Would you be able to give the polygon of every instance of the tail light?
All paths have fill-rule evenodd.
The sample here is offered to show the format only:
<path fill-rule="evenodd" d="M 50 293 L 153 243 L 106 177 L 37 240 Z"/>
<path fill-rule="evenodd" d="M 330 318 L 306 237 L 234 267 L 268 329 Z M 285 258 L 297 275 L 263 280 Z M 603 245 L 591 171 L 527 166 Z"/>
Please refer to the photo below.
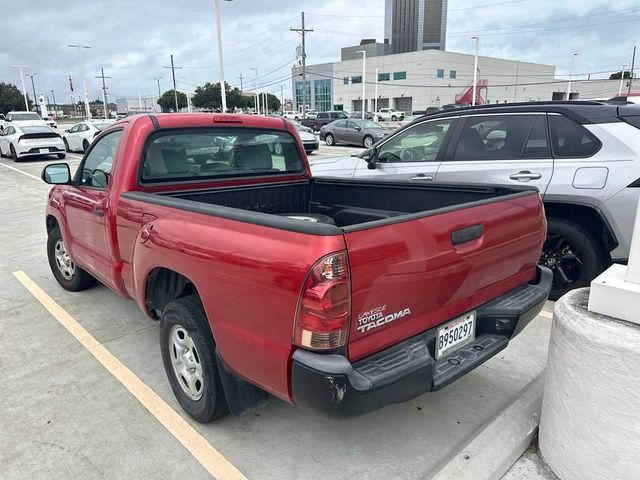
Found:
<path fill-rule="evenodd" d="M 330 350 L 346 345 L 350 321 L 351 299 L 351 289 L 348 262 L 346 252 L 338 252 L 323 257 L 311 268 L 303 286 L 298 303 L 295 320 L 293 343 L 301 347 L 314 350 Z"/>

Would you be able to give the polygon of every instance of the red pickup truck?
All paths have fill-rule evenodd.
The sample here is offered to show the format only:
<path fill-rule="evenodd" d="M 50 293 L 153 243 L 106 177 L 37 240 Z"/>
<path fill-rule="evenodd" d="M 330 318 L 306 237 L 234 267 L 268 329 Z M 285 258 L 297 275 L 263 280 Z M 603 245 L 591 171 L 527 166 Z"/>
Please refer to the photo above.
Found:
<path fill-rule="evenodd" d="M 104 129 L 86 153 L 73 178 L 66 163 L 52 164 L 43 169 L 42 180 L 52 184 L 46 215 L 49 263 L 56 279 L 66 290 L 79 291 L 99 281 L 124 298 L 133 298 L 149 317 L 160 320 L 160 345 L 166 373 L 180 405 L 197 421 L 208 422 L 230 411 L 238 415 L 262 406 L 270 394 L 309 410 L 336 415 L 356 414 L 442 388 L 495 355 L 539 313 L 551 288 L 551 272 L 536 265 L 545 236 L 545 217 L 539 193 L 533 188 L 404 183 L 395 181 L 312 178 L 303 147 L 293 125 L 283 119 L 203 113 L 132 116 Z"/>

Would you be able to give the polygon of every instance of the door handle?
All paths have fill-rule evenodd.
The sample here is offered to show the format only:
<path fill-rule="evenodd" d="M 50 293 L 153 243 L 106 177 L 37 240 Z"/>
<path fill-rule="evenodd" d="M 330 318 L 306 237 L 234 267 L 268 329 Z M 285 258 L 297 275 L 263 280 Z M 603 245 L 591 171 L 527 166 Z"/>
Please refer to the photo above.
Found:
<path fill-rule="evenodd" d="M 433 177 L 432 175 L 418 174 L 418 175 L 411 177 L 410 176 L 410 180 L 432 181 L 433 181 Z"/>
<path fill-rule="evenodd" d="M 510 179 L 520 181 L 522 182 L 532 180 L 537 180 L 541 178 L 542 178 L 542 174 L 538 173 L 533 173 L 529 171 L 521 171 L 517 173 L 510 175 Z"/>
<path fill-rule="evenodd" d="M 451 241 L 453 246 L 464 244 L 480 238 L 484 235 L 484 228 L 482 224 L 467 227 L 456 230 L 451 233 Z"/>

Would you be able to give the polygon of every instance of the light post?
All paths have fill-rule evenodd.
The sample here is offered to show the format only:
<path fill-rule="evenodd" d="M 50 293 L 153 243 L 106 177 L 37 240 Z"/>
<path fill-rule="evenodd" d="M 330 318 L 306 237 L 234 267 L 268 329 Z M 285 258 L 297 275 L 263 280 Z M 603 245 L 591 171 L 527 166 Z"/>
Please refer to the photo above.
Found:
<path fill-rule="evenodd" d="M 255 102 L 256 112 L 259 116 L 260 112 L 258 94 L 258 71 L 257 67 L 251 67 L 251 70 L 254 70 L 256 75 L 255 76 Z"/>
<path fill-rule="evenodd" d="M 91 118 L 91 114 L 89 105 L 87 85 L 83 55 L 82 50 L 91 48 L 91 47 L 79 44 L 71 44 L 67 47 L 73 48 L 77 48 L 79 53 L 81 65 L 81 69 L 83 82 L 83 89 L 85 109 L 85 114 L 87 118 Z"/>
<path fill-rule="evenodd" d="M 280 89 L 281 95 L 280 94 L 281 104 L 281 112 L 283 116 L 284 114 L 284 99 L 283 92 L 284 86 L 282 85 L 280 85 Z"/>
<path fill-rule="evenodd" d="M 36 95 L 34 83 L 34 78 L 32 78 L 38 74 L 36 73 L 30 74 L 28 73 L 24 75 L 27 76 L 29 76 L 31 79 L 33 95 L 34 95 L 34 105 L 36 109 L 36 113 L 38 111 Z"/>
<path fill-rule="evenodd" d="M 474 62 L 473 81 L 472 104 L 474 106 L 476 105 L 477 97 L 477 82 L 478 64 L 479 42 L 479 36 L 472 36 L 471 38 L 475 40 L 475 51 Z"/>
<path fill-rule="evenodd" d="M 567 90 L 567 96 L 566 100 L 570 100 L 571 88 L 572 79 L 574 62 L 575 57 L 579 54 L 573 53 L 571 57 L 571 63 L 570 72 Z"/>
<path fill-rule="evenodd" d="M 52 88 L 51 92 L 53 101 L 54 113 L 57 117 L 57 105 L 54 91 Z"/>
<path fill-rule="evenodd" d="M 624 64 L 623 63 L 622 68 L 620 82 L 619 87 L 618 96 L 621 96 L 622 92 L 623 83 L 625 70 L 626 65 Z"/>
<path fill-rule="evenodd" d="M 158 93 L 158 99 L 160 99 L 161 95 L 160 83 L 160 79 L 163 77 L 154 77 L 154 81 L 155 79 L 157 83 Z"/>
<path fill-rule="evenodd" d="M 219 0 L 215 0 L 216 23 L 217 33 L 218 54 L 219 64 L 219 70 L 221 91 L 222 109 L 222 113 L 226 113 L 227 108 L 226 99 L 226 92 L 224 76 L 224 69 L 223 54 L 222 41 L 221 30 L 220 11 Z M 233 1 L 231 0 L 224 0 L 227 1 Z"/>
<path fill-rule="evenodd" d="M 377 106 L 378 96 L 378 81 L 379 69 L 375 69 L 375 81 L 374 102 L 373 109 L 374 115 L 378 110 Z"/>
<path fill-rule="evenodd" d="M 20 72 L 21 81 L 23 94 L 25 105 L 25 111 L 29 111 L 27 95 L 24 80 L 23 68 L 28 68 L 28 66 L 24 65 L 13 65 L 14 68 L 18 68 Z"/>
<path fill-rule="evenodd" d="M 366 50 L 361 50 L 356 53 L 362 53 L 363 57 L 363 62 L 362 85 L 362 119 L 365 119 L 366 101 L 366 80 L 365 82 L 366 74 Z"/>

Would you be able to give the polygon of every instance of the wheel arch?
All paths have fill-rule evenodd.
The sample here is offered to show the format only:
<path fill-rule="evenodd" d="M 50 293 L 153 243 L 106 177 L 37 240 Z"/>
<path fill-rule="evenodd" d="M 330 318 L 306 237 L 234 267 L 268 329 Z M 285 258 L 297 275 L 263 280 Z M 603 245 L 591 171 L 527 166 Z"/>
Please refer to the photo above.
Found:
<path fill-rule="evenodd" d="M 552 201 L 549 202 L 545 201 L 544 205 L 547 218 L 552 219 L 566 220 L 582 226 L 586 228 L 600 244 L 607 255 L 613 250 L 618 247 L 619 242 L 609 223 L 601 210 L 596 207 L 590 205 Z"/>
<path fill-rule="evenodd" d="M 202 304 L 202 298 L 197 289 L 194 282 L 187 277 L 173 270 L 163 267 L 156 267 L 149 272 L 145 286 L 145 303 L 147 311 L 152 318 L 158 319 L 163 309 L 170 302 L 179 298 L 195 295 Z"/>
<path fill-rule="evenodd" d="M 50 214 L 48 214 L 46 218 L 46 230 L 48 235 L 57 227 L 59 227 L 59 223 L 57 219 L 54 215 Z"/>

